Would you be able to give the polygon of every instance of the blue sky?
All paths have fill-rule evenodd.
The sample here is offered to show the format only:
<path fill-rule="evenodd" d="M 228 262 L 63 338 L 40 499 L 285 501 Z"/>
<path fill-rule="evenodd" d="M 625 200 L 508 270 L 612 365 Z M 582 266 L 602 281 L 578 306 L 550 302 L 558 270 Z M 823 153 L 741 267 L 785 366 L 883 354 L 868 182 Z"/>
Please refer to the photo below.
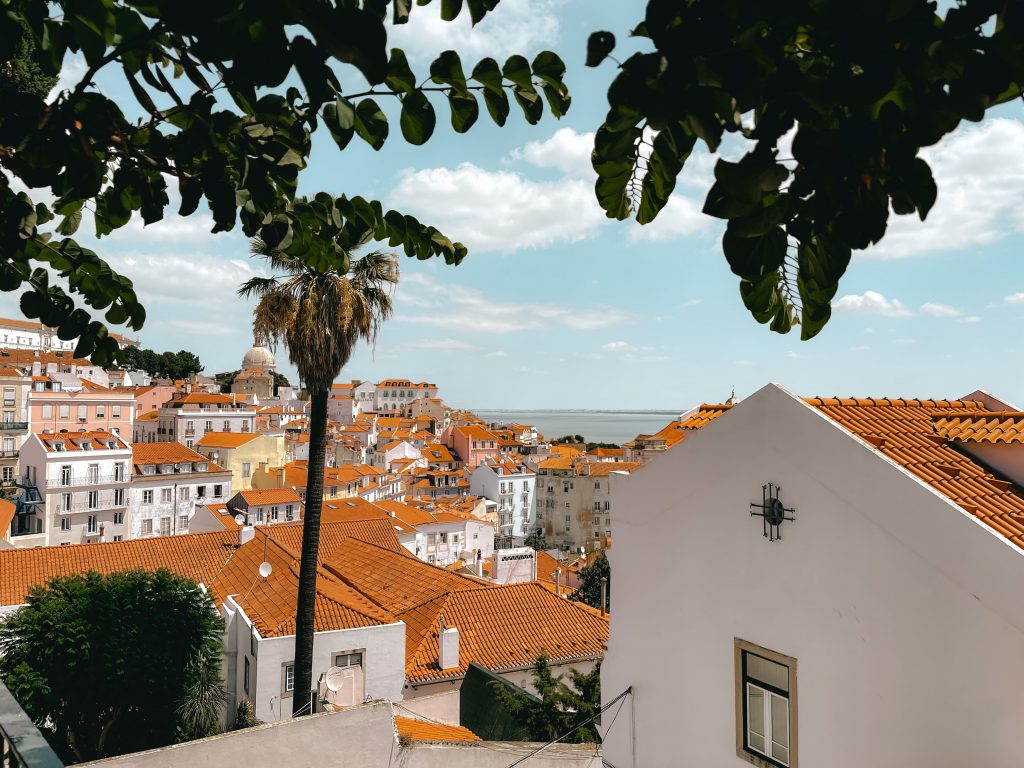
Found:
<path fill-rule="evenodd" d="M 648 227 L 606 220 L 593 199 L 588 144 L 606 109 L 605 92 L 614 72 L 610 61 L 596 71 L 582 66 L 587 34 L 609 28 L 628 47 L 625 32 L 642 17 L 643 3 L 596 3 L 579 0 L 506 0 L 476 28 L 439 22 L 439 6 L 415 7 L 409 27 L 397 31 L 390 44 L 405 48 L 418 74 L 444 48 L 458 48 L 467 71 L 479 57 L 553 49 L 565 58 L 574 103 L 567 117 L 530 126 L 515 111 L 502 130 L 483 117 L 467 135 L 455 135 L 438 105 L 438 130 L 423 148 L 403 144 L 395 122 L 386 147 L 377 153 L 357 139 L 341 154 L 326 136 L 319 137 L 301 190 L 367 195 L 420 218 L 470 246 L 470 256 L 458 268 L 403 258 L 394 319 L 384 328 L 374 350 L 360 349 L 341 378 L 377 379 L 399 376 L 435 381 L 452 404 L 485 408 L 682 408 L 727 397 L 733 385 L 740 397 L 774 380 L 803 395 L 956 397 L 982 387 L 1013 402 L 1024 403 L 1019 333 L 1024 326 L 1024 205 L 1024 106 L 1006 105 L 982 125 L 968 125 L 927 152 L 941 191 L 927 223 L 900 216 L 881 247 L 857 255 L 840 287 L 832 321 L 815 340 L 801 343 L 796 332 L 779 337 L 753 321 L 740 302 L 737 283 L 720 252 L 721 223 L 699 213 L 715 158 L 695 153 L 683 174 L 671 205 Z M 188 348 L 200 355 L 209 373 L 236 368 L 250 342 L 250 305 L 235 297 L 234 288 L 261 266 L 250 259 L 241 234 L 209 235 L 210 217 L 198 215 L 143 228 L 135 223 L 95 245 L 102 256 L 135 281 L 150 314 L 141 341 L 156 350 Z M 17 317 L 17 294 L 3 294 L 0 312 Z M 735 156 L 738 142 L 725 142 L 723 156 Z M 99 85 L 123 93 L 115 77 Z"/>

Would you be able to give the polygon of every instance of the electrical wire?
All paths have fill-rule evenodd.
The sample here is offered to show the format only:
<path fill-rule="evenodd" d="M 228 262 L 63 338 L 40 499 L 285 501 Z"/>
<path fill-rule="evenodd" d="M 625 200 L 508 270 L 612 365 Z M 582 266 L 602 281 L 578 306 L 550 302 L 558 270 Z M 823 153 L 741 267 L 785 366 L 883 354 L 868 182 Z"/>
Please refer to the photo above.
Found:
<path fill-rule="evenodd" d="M 505 768 L 515 768 L 570 735 L 584 726 L 594 721 L 602 714 L 628 695 L 632 694 L 632 685 L 609 702 L 596 713 L 559 736 L 512 763 Z"/>

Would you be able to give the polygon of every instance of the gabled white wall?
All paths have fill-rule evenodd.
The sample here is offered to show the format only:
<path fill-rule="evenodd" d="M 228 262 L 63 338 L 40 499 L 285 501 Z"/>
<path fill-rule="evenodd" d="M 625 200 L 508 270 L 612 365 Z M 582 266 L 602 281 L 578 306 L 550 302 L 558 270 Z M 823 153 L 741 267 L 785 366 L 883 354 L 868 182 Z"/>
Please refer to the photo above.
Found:
<path fill-rule="evenodd" d="M 733 640 L 738 637 L 798 659 L 798 756 L 802 765 L 841 768 L 927 766 L 931 768 L 1019 765 L 1024 676 L 1024 555 L 986 527 L 815 410 L 771 384 L 636 473 L 613 480 L 613 594 L 609 648 L 602 671 L 602 692 L 606 701 L 633 685 L 636 731 L 620 724 L 605 737 L 605 756 L 612 765 L 736 767 Z M 762 538 L 762 519 L 750 516 L 749 505 L 769 480 L 781 484 L 783 501 L 796 509 L 796 521 L 783 524 L 781 542 Z M 659 564 L 658 578 L 651 578 L 650 564 Z"/>

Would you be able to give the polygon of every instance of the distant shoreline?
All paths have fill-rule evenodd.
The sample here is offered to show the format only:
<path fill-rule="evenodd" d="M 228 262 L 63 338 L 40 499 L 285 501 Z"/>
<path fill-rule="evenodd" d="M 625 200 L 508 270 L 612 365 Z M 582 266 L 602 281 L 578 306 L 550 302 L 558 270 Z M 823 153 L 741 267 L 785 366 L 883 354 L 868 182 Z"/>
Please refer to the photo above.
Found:
<path fill-rule="evenodd" d="M 631 409 L 627 410 L 583 409 L 477 409 L 470 409 L 481 418 L 490 423 L 515 422 L 535 426 L 546 438 L 551 439 L 566 435 L 582 435 L 589 442 L 613 443 L 619 445 L 634 438 L 639 434 L 653 434 L 677 419 L 684 410 Z"/>

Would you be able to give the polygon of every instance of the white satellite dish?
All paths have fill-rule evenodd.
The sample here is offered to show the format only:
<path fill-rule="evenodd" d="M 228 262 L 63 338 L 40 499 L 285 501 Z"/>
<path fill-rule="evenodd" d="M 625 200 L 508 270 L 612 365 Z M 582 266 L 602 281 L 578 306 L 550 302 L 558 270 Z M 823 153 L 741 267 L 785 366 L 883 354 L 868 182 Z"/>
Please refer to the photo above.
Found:
<path fill-rule="evenodd" d="M 328 690 L 335 692 L 339 691 L 342 687 L 344 683 L 346 675 L 346 669 L 332 665 L 327 671 L 324 678 L 324 683 Z"/>
<path fill-rule="evenodd" d="M 272 565 L 268 562 L 263 562 L 259 568 L 259 574 L 262 578 L 266 579 L 271 575 L 272 571 Z"/>
<path fill-rule="evenodd" d="M 245 521 L 245 516 L 241 514 L 235 514 L 234 519 L 237 525 L 243 525 Z"/>

